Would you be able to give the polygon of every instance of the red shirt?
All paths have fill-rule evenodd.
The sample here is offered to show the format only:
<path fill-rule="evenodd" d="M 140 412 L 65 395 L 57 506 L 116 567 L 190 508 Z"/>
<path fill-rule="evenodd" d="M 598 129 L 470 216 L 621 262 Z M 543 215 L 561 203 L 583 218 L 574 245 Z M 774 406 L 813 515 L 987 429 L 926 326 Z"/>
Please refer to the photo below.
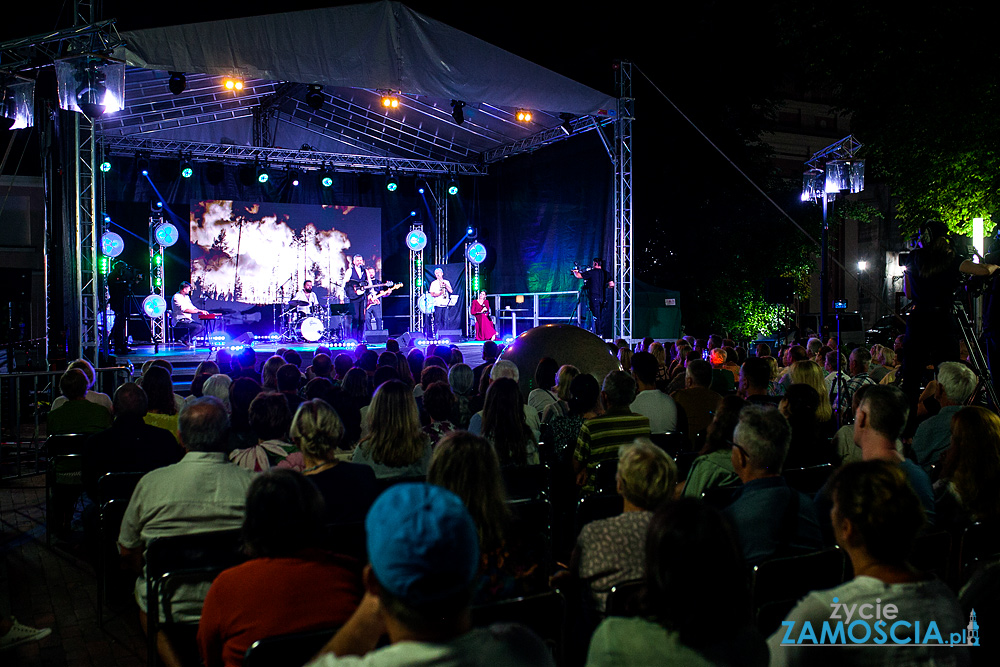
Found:
<path fill-rule="evenodd" d="M 363 591 L 359 572 L 350 568 L 356 561 L 312 550 L 297 557 L 275 558 L 257 558 L 222 572 L 214 581 L 205 599 L 197 637 L 201 656 L 206 667 L 240 667 L 247 649 L 257 640 L 276 635 L 337 627 L 345 623 L 360 603 Z"/>

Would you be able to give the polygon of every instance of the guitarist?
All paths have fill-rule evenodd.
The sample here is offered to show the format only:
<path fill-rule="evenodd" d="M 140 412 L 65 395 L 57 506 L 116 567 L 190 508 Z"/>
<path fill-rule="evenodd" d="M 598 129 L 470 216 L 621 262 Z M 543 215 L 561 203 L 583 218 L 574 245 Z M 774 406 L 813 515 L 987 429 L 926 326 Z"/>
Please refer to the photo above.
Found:
<path fill-rule="evenodd" d="M 379 292 L 375 292 L 375 290 L 370 290 L 367 296 L 365 322 L 369 330 L 382 330 L 382 317 L 381 298 L 391 292 L 392 288 L 390 287 Z M 366 270 L 368 284 L 375 284 L 375 269 L 369 266 Z M 371 325 L 374 320 L 374 326 Z"/>
<path fill-rule="evenodd" d="M 345 288 L 345 292 L 351 307 L 352 319 L 351 336 L 360 342 L 363 334 L 367 288 L 364 286 L 371 281 L 365 269 L 363 257 L 359 254 L 353 257 L 353 264 L 350 270 Z"/>

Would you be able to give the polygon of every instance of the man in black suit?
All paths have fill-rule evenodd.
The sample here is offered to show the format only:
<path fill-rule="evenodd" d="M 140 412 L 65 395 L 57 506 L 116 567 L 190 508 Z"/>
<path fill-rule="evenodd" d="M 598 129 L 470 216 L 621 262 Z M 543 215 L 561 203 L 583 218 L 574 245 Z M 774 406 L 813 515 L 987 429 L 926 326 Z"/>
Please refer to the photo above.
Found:
<path fill-rule="evenodd" d="M 365 269 L 363 257 L 359 254 L 353 257 L 353 263 L 348 276 L 345 292 L 351 307 L 352 319 L 351 336 L 360 342 L 363 336 L 366 294 L 367 290 L 363 287 L 371 281 Z"/>

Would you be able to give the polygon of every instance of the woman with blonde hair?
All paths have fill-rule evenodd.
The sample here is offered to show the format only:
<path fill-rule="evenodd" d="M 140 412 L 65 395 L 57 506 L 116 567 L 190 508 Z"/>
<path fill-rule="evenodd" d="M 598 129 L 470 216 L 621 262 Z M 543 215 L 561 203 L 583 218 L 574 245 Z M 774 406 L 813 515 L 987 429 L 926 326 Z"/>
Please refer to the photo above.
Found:
<path fill-rule="evenodd" d="M 1000 483 L 1000 417 L 986 408 L 975 406 L 962 408 L 951 417 L 951 444 L 943 458 L 942 472 L 939 480 L 934 486 L 936 498 L 936 525 L 962 527 L 976 521 L 994 521 L 1000 519 L 1000 495 L 996 492 Z"/>
<path fill-rule="evenodd" d="M 420 476 L 426 475 L 431 455 L 431 441 L 422 430 L 416 403 L 411 390 L 398 380 L 391 380 L 381 385 L 375 392 L 365 417 L 364 431 L 366 435 L 355 450 L 352 458 L 354 462 L 371 466 L 377 478 Z"/>
<path fill-rule="evenodd" d="M 792 384 L 807 384 L 815 390 L 819 396 L 819 405 L 816 410 L 816 419 L 822 426 L 829 422 L 832 429 L 832 422 L 833 412 L 823 371 L 819 365 L 811 360 L 793 362 L 790 372 Z"/>
<path fill-rule="evenodd" d="M 274 355 L 267 359 L 261 366 L 261 382 L 262 388 L 266 391 L 277 391 L 277 372 L 279 368 L 287 363 L 281 356 Z"/>
<path fill-rule="evenodd" d="M 570 365 L 563 365 L 559 369 L 556 375 L 556 384 L 553 389 L 557 398 L 556 402 L 546 407 L 542 415 L 542 423 L 550 424 L 553 419 L 567 415 L 569 411 L 569 405 L 568 401 L 571 396 L 570 388 L 573 380 L 581 373 L 577 367 Z"/>

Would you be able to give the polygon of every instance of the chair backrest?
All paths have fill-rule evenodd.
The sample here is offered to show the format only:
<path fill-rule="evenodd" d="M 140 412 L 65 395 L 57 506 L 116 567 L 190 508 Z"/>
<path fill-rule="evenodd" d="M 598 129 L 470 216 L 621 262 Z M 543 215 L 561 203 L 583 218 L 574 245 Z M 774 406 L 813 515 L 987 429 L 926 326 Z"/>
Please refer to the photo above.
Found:
<path fill-rule="evenodd" d="M 810 591 L 832 588 L 844 582 L 845 574 L 845 556 L 842 550 L 835 548 L 803 555 L 772 559 L 754 567 L 752 575 L 752 595 L 755 618 L 758 618 L 758 630 L 769 636 L 778 626 L 764 628 L 759 624 L 765 619 L 760 613 L 766 605 L 794 603 Z"/>
<path fill-rule="evenodd" d="M 922 572 L 933 572 L 941 581 L 948 581 L 950 574 L 950 566 L 953 561 L 952 556 L 952 535 L 944 530 L 930 533 L 918 535 L 915 541 L 909 559 L 910 564 Z"/>
<path fill-rule="evenodd" d="M 48 481 L 51 487 L 59 486 L 64 487 L 82 487 L 82 473 L 83 455 L 79 453 L 64 453 L 49 456 L 49 470 Z"/>
<path fill-rule="evenodd" d="M 396 477 L 385 477 L 376 479 L 376 485 L 377 493 L 380 494 L 387 489 L 396 484 L 413 482 L 420 483 L 426 482 L 426 476 L 398 476 Z"/>
<path fill-rule="evenodd" d="M 48 436 L 43 447 L 50 457 L 55 455 L 62 454 L 82 453 L 86 440 L 91 436 L 88 434 L 60 434 Z"/>
<path fill-rule="evenodd" d="M 594 493 L 615 493 L 617 488 L 617 483 L 616 479 L 618 463 L 617 458 L 599 462 L 590 472 L 593 476 L 593 481 Z"/>
<path fill-rule="evenodd" d="M 801 468 L 796 468 L 785 470 L 783 475 L 789 487 L 797 490 L 808 495 L 814 494 L 820 490 L 834 470 L 833 466 L 828 463 Z"/>
<path fill-rule="evenodd" d="M 609 518 L 621 514 L 623 510 L 623 498 L 616 493 L 612 494 L 595 494 L 581 498 L 577 503 L 575 521 L 577 535 L 584 525 L 593 521 Z"/>
<path fill-rule="evenodd" d="M 612 586 L 606 602 L 606 615 L 611 616 L 622 616 L 631 617 L 640 614 L 639 602 L 645 590 L 645 580 L 633 580 Z"/>
<path fill-rule="evenodd" d="M 566 601 L 559 591 L 550 591 L 545 593 L 497 602 L 472 609 L 473 626 L 486 627 L 498 623 L 516 623 L 526 626 L 538 635 L 552 651 L 557 664 L 561 664 L 561 658 L 565 642 L 566 624 Z"/>
<path fill-rule="evenodd" d="M 673 458 L 682 452 L 690 451 L 691 442 L 686 434 L 679 432 L 668 432 L 661 434 L 651 434 L 650 439 L 654 444 L 662 449 Z"/>
<path fill-rule="evenodd" d="M 501 471 L 508 499 L 532 499 L 543 498 L 548 494 L 550 481 L 550 469 L 548 465 L 532 465 L 528 466 L 504 466 Z"/>
<path fill-rule="evenodd" d="M 243 660 L 243 667 L 299 667 L 309 661 L 335 634 L 338 628 L 327 628 L 318 630 L 280 635 L 257 640 L 248 648 Z"/>
<path fill-rule="evenodd" d="M 145 473 L 141 472 L 110 472 L 99 476 L 97 484 L 98 496 L 97 501 L 102 503 L 114 499 L 120 499 L 129 500 L 139 481 Z"/>
<path fill-rule="evenodd" d="M 995 522 L 977 522 L 965 528 L 962 534 L 959 550 L 958 572 L 959 576 L 958 585 L 964 584 L 975 569 L 983 562 L 1000 556 L 1000 526 Z"/>
<path fill-rule="evenodd" d="M 739 487 L 711 487 L 703 491 L 701 495 L 702 500 L 707 504 L 717 509 L 721 510 L 726 508 L 732 503 L 735 493 Z"/>
<path fill-rule="evenodd" d="M 699 456 L 699 452 L 695 451 L 680 451 L 673 457 L 678 469 L 678 480 L 686 480 L 695 459 Z"/>

